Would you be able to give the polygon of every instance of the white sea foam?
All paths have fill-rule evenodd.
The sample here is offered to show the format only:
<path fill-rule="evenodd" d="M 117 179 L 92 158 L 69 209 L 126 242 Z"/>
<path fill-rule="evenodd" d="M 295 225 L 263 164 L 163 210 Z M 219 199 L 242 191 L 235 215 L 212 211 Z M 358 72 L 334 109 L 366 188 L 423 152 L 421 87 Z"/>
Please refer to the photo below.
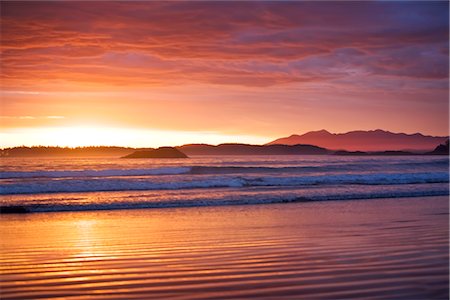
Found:
<path fill-rule="evenodd" d="M 276 203 L 296 201 L 323 200 L 339 200 L 369 198 L 449 195 L 448 157 L 415 156 L 411 157 L 338 157 L 331 156 L 311 157 L 284 157 L 204 157 L 192 159 L 187 162 L 160 161 L 153 163 L 144 160 L 78 159 L 5 159 L 0 177 L 0 206 L 24 206 L 30 211 L 47 211 L 171 207 Z"/>

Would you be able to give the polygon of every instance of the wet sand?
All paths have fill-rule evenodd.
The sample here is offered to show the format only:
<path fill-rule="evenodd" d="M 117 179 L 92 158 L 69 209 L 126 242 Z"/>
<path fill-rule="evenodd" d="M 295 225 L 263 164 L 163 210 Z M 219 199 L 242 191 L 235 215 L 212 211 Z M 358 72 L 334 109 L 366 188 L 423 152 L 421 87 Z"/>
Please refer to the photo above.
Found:
<path fill-rule="evenodd" d="M 85 212 L 45 213 L 1 216 L 1 299 L 71 298 L 76 299 L 238 299 L 242 298 L 269 299 L 449 299 L 448 197 L 423 197 L 417 198 L 340 201 L 237 206 Z"/>

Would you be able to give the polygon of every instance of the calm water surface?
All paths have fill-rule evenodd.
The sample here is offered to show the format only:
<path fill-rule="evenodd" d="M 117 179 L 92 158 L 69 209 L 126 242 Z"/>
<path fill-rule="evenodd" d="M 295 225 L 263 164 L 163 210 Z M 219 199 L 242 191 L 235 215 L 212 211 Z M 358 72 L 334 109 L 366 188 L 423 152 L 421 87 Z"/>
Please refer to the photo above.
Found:
<path fill-rule="evenodd" d="M 105 299 L 317 299 L 448 299 L 448 197 L 435 197 L 294 203 L 263 205 L 229 206 L 159 209 L 47 213 L 2 216 L 1 223 L 1 299 L 39 299 L 44 298 Z"/>

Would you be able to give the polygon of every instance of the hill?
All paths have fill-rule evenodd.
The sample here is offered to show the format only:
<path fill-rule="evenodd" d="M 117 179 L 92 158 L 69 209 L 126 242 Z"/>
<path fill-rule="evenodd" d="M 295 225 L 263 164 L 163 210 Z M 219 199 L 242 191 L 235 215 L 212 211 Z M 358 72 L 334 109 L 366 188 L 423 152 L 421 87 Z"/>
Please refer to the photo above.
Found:
<path fill-rule="evenodd" d="M 260 145 L 238 144 L 221 144 L 217 146 L 202 144 L 187 144 L 176 148 L 189 156 L 194 155 L 315 155 L 330 154 L 329 150 L 324 148 L 311 145 Z"/>
<path fill-rule="evenodd" d="M 176 149 L 189 156 L 192 155 L 285 155 L 330 154 L 328 150 L 320 147 L 309 145 L 297 145 L 293 146 L 281 145 L 271 145 L 267 146 L 263 145 L 235 144 L 223 144 L 216 146 L 205 144 L 190 144 L 177 147 L 162 147 L 158 149 L 168 148 Z M 156 155 L 153 151 L 157 149 L 149 148 L 104 147 L 80 147 L 76 148 L 54 147 L 40 147 L 20 147 L 8 148 L 0 150 L 0 157 L 79 157 L 102 156 L 107 156 L 122 157 L 130 155 L 132 156 L 149 157 Z"/>

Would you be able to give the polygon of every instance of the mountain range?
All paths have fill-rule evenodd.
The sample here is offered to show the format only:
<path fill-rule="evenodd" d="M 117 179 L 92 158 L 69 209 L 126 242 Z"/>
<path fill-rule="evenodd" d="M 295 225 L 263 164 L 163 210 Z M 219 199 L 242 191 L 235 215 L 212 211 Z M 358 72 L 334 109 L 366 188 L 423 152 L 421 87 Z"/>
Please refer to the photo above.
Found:
<path fill-rule="evenodd" d="M 325 130 L 320 130 L 278 139 L 264 145 L 235 144 L 231 143 L 218 145 L 198 144 L 189 144 L 176 147 L 169 147 L 171 151 L 180 151 L 187 156 L 204 155 L 320 155 L 328 154 L 347 155 L 409 155 L 413 154 L 444 155 L 448 154 L 448 137 L 425 136 L 419 133 L 415 134 L 394 133 L 382 130 L 366 131 L 356 131 L 340 134 L 333 134 Z M 28 147 L 22 146 L 12 148 L 0 149 L 0 157 L 55 156 L 68 157 L 109 156 L 120 157 L 124 156 L 135 157 L 159 157 L 160 153 L 155 154 L 155 150 L 160 152 L 169 151 L 163 147 L 158 149 L 148 148 L 117 147 L 111 146 L 66 148 L 56 147 Z M 170 153 L 169 157 L 174 156 Z"/>
<path fill-rule="evenodd" d="M 418 133 L 413 134 L 395 133 L 378 129 L 370 131 L 353 131 L 345 133 L 334 134 L 324 130 L 308 132 L 302 135 L 295 134 L 288 137 L 279 138 L 265 145 L 274 145 L 278 144 L 285 145 L 308 144 L 326 148 L 333 150 L 362 151 L 411 151 L 416 152 L 429 151 L 433 149 L 438 145 L 443 143 L 449 138 L 446 136 L 428 136 Z"/>
<path fill-rule="evenodd" d="M 333 153 L 324 148 L 311 145 L 260 145 L 238 144 L 221 144 L 216 146 L 205 144 L 189 144 L 177 147 L 145 148 L 109 147 L 82 147 L 72 148 L 50 147 L 20 147 L 8 148 L 0 150 L 0 157 L 31 157 L 35 156 L 64 157 L 83 157 L 106 156 L 133 158 L 162 157 L 179 158 L 184 155 L 190 156 L 201 155 L 314 155 L 319 155 L 330 154 Z M 177 152 L 181 152 L 181 156 Z"/>

